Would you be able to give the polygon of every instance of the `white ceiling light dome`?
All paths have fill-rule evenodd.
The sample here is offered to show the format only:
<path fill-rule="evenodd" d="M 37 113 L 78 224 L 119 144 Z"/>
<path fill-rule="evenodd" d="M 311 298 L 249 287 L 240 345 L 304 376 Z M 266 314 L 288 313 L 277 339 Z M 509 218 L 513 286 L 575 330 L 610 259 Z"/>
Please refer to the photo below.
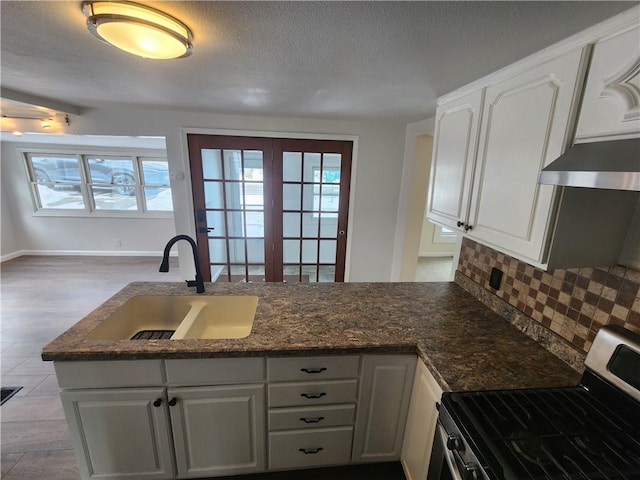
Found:
<path fill-rule="evenodd" d="M 193 53 L 192 35 L 189 29 L 182 23 L 169 15 L 150 7 L 127 1 L 85 1 L 83 5 L 83 10 L 87 18 L 87 27 L 92 34 L 101 40 L 131 54 L 151 59 L 169 59 L 187 57 Z"/>

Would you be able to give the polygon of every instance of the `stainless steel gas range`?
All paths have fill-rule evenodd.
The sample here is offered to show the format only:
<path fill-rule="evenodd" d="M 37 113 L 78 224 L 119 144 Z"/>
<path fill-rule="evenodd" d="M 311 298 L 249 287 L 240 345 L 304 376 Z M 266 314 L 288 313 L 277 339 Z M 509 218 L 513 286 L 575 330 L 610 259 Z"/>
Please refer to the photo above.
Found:
<path fill-rule="evenodd" d="M 454 479 L 461 480 L 640 480 L 640 336 L 618 326 L 606 326 L 599 331 L 586 358 L 586 369 L 579 386 L 559 388 L 443 393 L 428 480 Z"/>

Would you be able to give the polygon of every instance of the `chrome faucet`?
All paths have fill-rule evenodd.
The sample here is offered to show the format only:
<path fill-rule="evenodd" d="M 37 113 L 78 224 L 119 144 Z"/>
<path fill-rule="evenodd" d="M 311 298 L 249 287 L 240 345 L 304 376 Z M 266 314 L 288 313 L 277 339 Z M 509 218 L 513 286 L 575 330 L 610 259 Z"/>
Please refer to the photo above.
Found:
<path fill-rule="evenodd" d="M 201 293 L 205 292 L 203 278 L 201 273 L 198 254 L 196 242 L 190 237 L 186 235 L 177 235 L 168 241 L 165 247 L 162 261 L 158 272 L 169 272 L 169 254 L 172 247 L 175 243 L 181 240 L 185 240 L 190 243 L 192 248 L 196 272 L 195 276 L 195 280 L 187 280 L 186 282 L 189 287 L 194 286 L 196 287 L 196 292 Z"/>

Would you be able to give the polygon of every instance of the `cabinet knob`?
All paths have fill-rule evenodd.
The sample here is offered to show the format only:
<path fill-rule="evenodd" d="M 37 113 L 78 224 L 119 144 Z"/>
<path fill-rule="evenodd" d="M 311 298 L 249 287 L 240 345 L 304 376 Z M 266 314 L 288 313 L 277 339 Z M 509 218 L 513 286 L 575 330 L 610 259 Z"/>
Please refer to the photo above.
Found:
<path fill-rule="evenodd" d="M 459 227 L 464 226 L 464 222 L 461 221 L 457 221 L 457 226 Z"/>
<path fill-rule="evenodd" d="M 327 370 L 327 368 L 326 367 L 323 367 L 319 368 L 301 368 L 300 371 L 310 374 L 317 374 L 322 373 L 322 372 Z"/>
<path fill-rule="evenodd" d="M 473 229 L 473 226 L 471 225 L 467 225 L 469 224 L 465 225 L 464 229 L 466 230 L 464 231 L 468 231 Z"/>
<path fill-rule="evenodd" d="M 310 394 L 304 393 L 300 394 L 300 396 L 309 399 L 317 399 L 321 398 L 327 394 L 325 392 L 321 392 L 321 393 L 314 394 Z"/>
<path fill-rule="evenodd" d="M 300 448 L 299 451 L 305 454 L 316 454 L 323 450 L 323 447 L 318 447 L 316 448 Z"/>
<path fill-rule="evenodd" d="M 168 403 L 170 407 L 171 406 L 172 407 L 176 405 L 178 400 L 174 397 L 175 398 L 171 398 Z"/>
<path fill-rule="evenodd" d="M 160 407 L 162 403 L 162 400 L 159 398 L 157 399 L 153 402 L 153 406 L 156 407 Z"/>

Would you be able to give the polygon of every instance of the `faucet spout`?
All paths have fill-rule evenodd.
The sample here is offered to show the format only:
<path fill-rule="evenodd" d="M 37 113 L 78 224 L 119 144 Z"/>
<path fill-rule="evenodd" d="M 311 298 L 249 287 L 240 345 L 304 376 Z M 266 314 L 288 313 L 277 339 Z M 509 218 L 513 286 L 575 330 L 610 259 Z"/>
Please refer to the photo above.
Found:
<path fill-rule="evenodd" d="M 159 268 L 159 272 L 169 272 L 169 254 L 172 247 L 175 243 L 181 240 L 185 240 L 190 244 L 192 249 L 196 273 L 195 276 L 195 280 L 187 280 L 186 282 L 188 286 L 196 286 L 196 293 L 203 293 L 205 290 L 203 278 L 201 273 L 199 259 L 196 242 L 189 236 L 185 235 L 177 235 L 168 241 L 165 247 L 162 261 Z"/>

